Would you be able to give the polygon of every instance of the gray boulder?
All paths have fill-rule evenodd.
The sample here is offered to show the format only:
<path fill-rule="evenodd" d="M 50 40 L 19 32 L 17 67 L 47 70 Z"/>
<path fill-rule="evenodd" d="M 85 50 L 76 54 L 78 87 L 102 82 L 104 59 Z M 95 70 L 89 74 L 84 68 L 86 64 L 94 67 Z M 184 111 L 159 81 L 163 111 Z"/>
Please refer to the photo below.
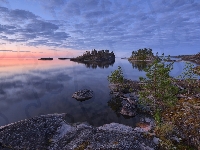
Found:
<path fill-rule="evenodd" d="M 85 89 L 84 90 L 80 90 L 76 92 L 72 95 L 72 98 L 75 98 L 76 100 L 80 100 L 80 101 L 89 99 L 93 97 L 93 91 Z"/>

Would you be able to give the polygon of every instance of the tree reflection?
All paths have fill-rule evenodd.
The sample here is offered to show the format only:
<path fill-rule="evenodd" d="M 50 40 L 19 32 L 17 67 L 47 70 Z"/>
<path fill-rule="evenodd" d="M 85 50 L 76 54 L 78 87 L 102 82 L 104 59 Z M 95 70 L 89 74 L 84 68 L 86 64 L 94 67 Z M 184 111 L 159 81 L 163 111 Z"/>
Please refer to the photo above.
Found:
<path fill-rule="evenodd" d="M 120 116 L 119 112 L 121 107 L 122 107 L 122 99 L 119 97 L 113 97 L 107 102 L 109 107 L 116 113 L 118 117 Z"/>
<path fill-rule="evenodd" d="M 147 68 L 150 63 L 145 61 L 129 61 L 132 65 L 133 69 L 139 69 L 137 70 L 142 71 L 146 68 Z"/>
<path fill-rule="evenodd" d="M 111 61 L 107 61 L 97 62 L 77 62 L 79 63 L 86 64 L 84 65 L 88 68 L 96 69 L 98 67 L 104 69 L 104 68 L 108 68 L 109 66 L 113 66 L 113 65 L 115 62 L 115 60 Z"/>

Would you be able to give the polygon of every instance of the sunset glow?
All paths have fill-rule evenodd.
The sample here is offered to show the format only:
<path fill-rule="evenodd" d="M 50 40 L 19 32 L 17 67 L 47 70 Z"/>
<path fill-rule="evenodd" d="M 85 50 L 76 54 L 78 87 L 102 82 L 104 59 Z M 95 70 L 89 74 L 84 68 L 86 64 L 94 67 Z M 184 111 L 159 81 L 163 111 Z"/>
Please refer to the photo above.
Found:
<path fill-rule="evenodd" d="M 41 46 L 40 48 L 31 46 L 17 45 L 13 45 L 9 44 L 8 46 L 7 44 L 0 47 L 0 57 L 1 59 L 8 58 L 37 58 L 35 59 L 42 57 L 52 57 L 56 58 L 61 57 L 75 57 L 79 55 L 83 52 L 79 50 L 62 49 L 61 48 L 57 49 L 53 49 L 49 50 L 49 48 L 45 46 Z"/>

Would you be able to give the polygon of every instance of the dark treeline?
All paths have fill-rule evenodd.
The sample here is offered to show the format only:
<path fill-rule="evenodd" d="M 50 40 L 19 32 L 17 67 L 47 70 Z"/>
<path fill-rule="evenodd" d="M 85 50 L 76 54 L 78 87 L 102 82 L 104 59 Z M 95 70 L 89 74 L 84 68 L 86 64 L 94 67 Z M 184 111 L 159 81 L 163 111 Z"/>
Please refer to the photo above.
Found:
<path fill-rule="evenodd" d="M 144 49 L 140 49 L 136 51 L 132 51 L 132 54 L 130 58 L 128 59 L 135 60 L 155 60 L 153 59 L 158 58 L 158 54 L 157 52 L 155 57 L 152 51 L 152 49 L 148 48 L 149 49 L 145 48 Z"/>

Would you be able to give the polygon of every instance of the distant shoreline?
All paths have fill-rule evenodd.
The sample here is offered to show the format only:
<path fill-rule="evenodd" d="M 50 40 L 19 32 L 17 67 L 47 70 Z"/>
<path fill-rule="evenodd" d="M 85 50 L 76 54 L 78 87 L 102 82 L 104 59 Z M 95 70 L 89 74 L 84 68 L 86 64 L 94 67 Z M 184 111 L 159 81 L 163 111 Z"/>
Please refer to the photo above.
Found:
<path fill-rule="evenodd" d="M 41 58 L 37 60 L 53 60 L 53 58 L 49 58 L 51 57 L 47 58 Z"/>
<path fill-rule="evenodd" d="M 126 59 L 130 61 L 144 61 L 151 62 L 155 60 L 140 60 L 132 59 L 124 57 L 125 58 L 120 58 L 122 59 Z"/>
<path fill-rule="evenodd" d="M 141 60 L 133 59 L 125 57 L 120 58 L 123 59 L 127 59 L 128 61 L 137 62 L 153 62 L 155 60 Z M 185 61 L 181 59 L 182 60 L 177 60 L 171 59 L 173 60 L 169 59 L 171 60 L 165 60 L 168 62 L 176 62 Z M 174 58 L 175 58 L 175 57 L 174 56 Z"/>

